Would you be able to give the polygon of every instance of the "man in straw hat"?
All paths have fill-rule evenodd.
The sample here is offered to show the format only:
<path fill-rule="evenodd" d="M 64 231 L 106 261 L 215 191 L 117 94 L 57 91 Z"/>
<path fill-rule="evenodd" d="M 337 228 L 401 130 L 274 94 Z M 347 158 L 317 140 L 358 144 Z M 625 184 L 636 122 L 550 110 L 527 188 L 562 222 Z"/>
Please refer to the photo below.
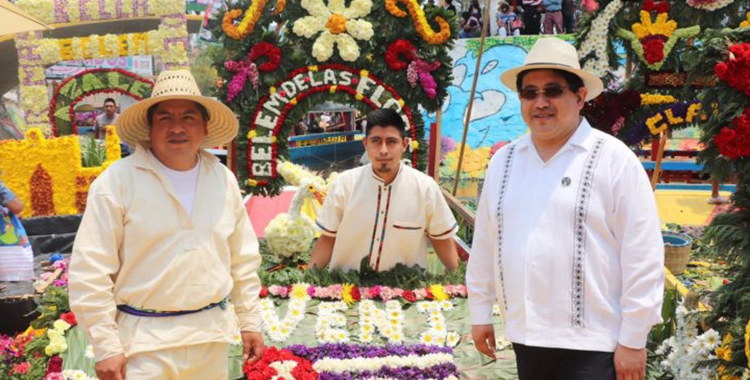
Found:
<path fill-rule="evenodd" d="M 514 345 L 520 379 L 631 380 L 644 378 L 647 336 L 652 326 L 659 322 L 663 292 L 663 246 L 655 200 L 646 174 L 636 156 L 620 141 L 591 127 L 580 114 L 585 102 L 599 95 L 603 87 L 600 78 L 580 69 L 577 53 L 572 45 L 556 38 L 542 38 L 535 43 L 522 66 L 504 72 L 501 77 L 503 84 L 519 94 L 522 115 L 531 132 L 499 150 L 490 161 L 476 217 L 476 227 L 467 272 L 467 282 L 474 343 L 479 351 L 494 358 L 495 338 L 492 322 L 492 306 L 497 300 L 505 323 L 505 335 Z"/>
<path fill-rule="evenodd" d="M 217 101 L 201 96 L 194 79 L 189 71 L 164 71 L 157 78 L 152 96 L 126 109 L 117 120 L 117 131 L 123 141 L 137 149 L 134 154 L 111 165 L 91 184 L 86 209 L 74 245 L 69 275 L 71 307 L 93 346 L 98 378 L 104 379 L 227 379 L 228 344 L 240 330 L 246 359 L 258 359 L 263 349 L 257 298 L 260 286 L 257 270 L 260 263 L 257 240 L 245 211 L 236 179 L 216 158 L 202 149 L 228 143 L 238 132 L 238 120 L 229 108 Z"/>

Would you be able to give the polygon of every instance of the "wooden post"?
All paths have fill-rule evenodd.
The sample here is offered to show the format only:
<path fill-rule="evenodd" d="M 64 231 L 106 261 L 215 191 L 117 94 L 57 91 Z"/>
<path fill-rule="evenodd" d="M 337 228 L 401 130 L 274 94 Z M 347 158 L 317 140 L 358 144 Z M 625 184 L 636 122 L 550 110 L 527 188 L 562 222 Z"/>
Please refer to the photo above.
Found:
<path fill-rule="evenodd" d="M 435 160 L 433 176 L 434 180 L 439 183 L 440 175 L 440 165 L 442 133 L 441 127 L 442 125 L 442 106 L 441 104 L 437 111 L 436 121 L 433 133 L 434 134 L 435 146 L 434 152 L 435 156 Z"/>
<path fill-rule="evenodd" d="M 657 153 L 656 161 L 654 171 L 652 176 L 651 183 L 652 190 L 655 190 L 656 185 L 658 181 L 661 169 L 661 166 L 667 139 L 667 132 L 663 131 L 660 135 L 660 140 L 659 147 Z"/>
<path fill-rule="evenodd" d="M 482 32 L 480 38 L 480 42 L 479 49 L 472 86 L 470 94 L 470 101 L 467 108 L 463 133 L 462 142 L 460 146 L 459 159 L 454 184 L 452 191 L 452 195 L 456 195 L 461 172 L 467 136 L 472 112 L 478 78 L 481 73 L 481 62 L 483 54 L 485 37 L 486 37 L 488 30 L 491 0 L 487 0 L 483 20 Z"/>

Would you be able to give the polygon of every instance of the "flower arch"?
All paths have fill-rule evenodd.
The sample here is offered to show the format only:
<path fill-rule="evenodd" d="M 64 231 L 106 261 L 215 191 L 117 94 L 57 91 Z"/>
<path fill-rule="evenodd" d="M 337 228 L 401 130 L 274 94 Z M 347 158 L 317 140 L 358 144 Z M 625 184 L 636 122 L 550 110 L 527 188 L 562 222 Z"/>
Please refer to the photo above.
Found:
<path fill-rule="evenodd" d="M 419 109 L 435 111 L 442 106 L 452 79 L 451 59 L 448 54 L 457 34 L 456 15 L 438 7 L 422 8 L 417 0 L 302 0 L 294 3 L 283 0 L 242 1 L 218 15 L 220 22 L 213 31 L 228 54 L 216 63 L 224 84 L 217 95 L 240 116 L 241 128 L 238 140 L 237 169 L 241 182 L 250 193 L 270 195 L 278 194 L 285 183 L 275 170 L 279 159 L 288 159 L 288 136 L 294 125 L 318 102 L 331 100 L 350 104 L 364 112 L 377 108 L 392 108 L 402 114 L 413 143 L 405 155 L 417 169 L 426 167 L 426 147 L 424 143 L 424 124 Z M 281 26 L 279 35 L 265 27 L 273 22 Z"/>
<path fill-rule="evenodd" d="M 154 84 L 150 80 L 142 78 L 128 71 L 119 69 L 94 69 L 84 71 L 68 78 L 56 87 L 49 109 L 49 114 L 52 125 L 52 131 L 55 136 L 77 134 L 77 127 L 74 112 L 75 105 L 86 97 L 99 93 L 111 93 L 115 92 L 130 96 L 138 100 L 149 97 Z"/>

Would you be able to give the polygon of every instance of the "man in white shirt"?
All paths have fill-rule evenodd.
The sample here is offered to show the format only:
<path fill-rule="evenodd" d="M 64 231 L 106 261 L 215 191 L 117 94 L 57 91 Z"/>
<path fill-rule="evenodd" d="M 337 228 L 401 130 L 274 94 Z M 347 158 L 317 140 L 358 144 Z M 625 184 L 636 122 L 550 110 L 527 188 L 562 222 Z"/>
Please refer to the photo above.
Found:
<path fill-rule="evenodd" d="M 398 264 L 426 266 L 427 240 L 431 242 L 438 257 L 449 270 L 458 267 L 458 256 L 452 238 L 457 229 L 457 224 L 437 184 L 432 178 L 402 163 L 401 159 L 409 143 L 405 136 L 405 124 L 400 115 L 392 109 L 380 109 L 371 112 L 367 118 L 366 136 L 363 142 L 371 163 L 342 173 L 331 185 L 321 210 L 316 219 L 316 225 L 321 234 L 314 248 L 310 263 L 312 267 L 323 268 L 330 264 L 330 269 L 359 270 L 363 259 L 367 258 L 367 265 L 377 271 L 387 270 Z"/>
<path fill-rule="evenodd" d="M 228 143 L 238 132 L 238 120 L 230 109 L 218 101 L 201 96 L 196 83 L 189 71 L 164 71 L 157 78 L 152 95 L 126 110 L 117 120 L 117 131 L 123 141 L 137 148 L 134 154 L 111 165 L 94 181 L 89 192 L 86 209 L 74 244 L 69 276 L 70 304 L 93 347 L 97 377 L 102 380 L 161 379 L 226 380 L 228 370 L 228 347 L 237 332 L 241 332 L 245 359 L 258 360 L 263 350 L 258 303 L 260 283 L 257 271 L 261 261 L 257 242 L 244 207 L 236 179 L 230 171 L 203 149 Z"/>
<path fill-rule="evenodd" d="M 99 139 L 105 138 L 106 126 L 115 124 L 119 114 L 117 114 L 116 109 L 117 108 L 115 100 L 112 98 L 106 98 L 103 104 L 103 108 L 105 113 L 100 115 L 95 119 L 94 132 L 94 138 Z"/>
<path fill-rule="evenodd" d="M 494 330 L 492 324 L 492 306 L 497 301 L 504 319 L 506 336 L 514 345 L 520 379 L 631 380 L 642 379 L 645 374 L 647 336 L 652 326 L 659 322 L 663 293 L 663 245 L 655 200 L 646 174 L 633 152 L 617 139 L 592 128 L 579 114 L 585 102 L 598 96 L 603 86 L 599 78 L 580 69 L 577 53 L 571 44 L 555 38 L 542 38 L 530 51 L 523 66 L 506 71 L 501 77 L 504 85 L 519 93 L 523 117 L 532 132 L 498 150 L 490 162 L 477 212 L 475 233 L 467 271 L 467 283 L 474 344 L 481 353 L 494 357 Z"/>

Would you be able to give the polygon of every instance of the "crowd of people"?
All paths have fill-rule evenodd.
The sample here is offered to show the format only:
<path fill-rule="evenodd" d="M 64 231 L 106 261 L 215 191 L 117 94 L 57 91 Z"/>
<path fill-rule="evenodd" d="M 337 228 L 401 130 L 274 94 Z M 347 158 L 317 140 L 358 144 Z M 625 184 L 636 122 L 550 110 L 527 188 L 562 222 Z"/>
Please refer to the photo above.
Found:
<path fill-rule="evenodd" d="M 527 35 L 574 33 L 576 6 L 573 0 L 509 0 L 500 2 L 495 16 L 498 29 L 489 31 L 487 35 L 496 35 L 501 37 Z M 473 0 L 470 4 L 469 9 L 460 13 L 460 28 L 459 32 L 460 38 L 475 38 L 480 37 L 482 28 L 482 8 L 477 0 Z M 458 12 L 453 1 L 448 0 L 446 7 L 449 11 Z"/>

